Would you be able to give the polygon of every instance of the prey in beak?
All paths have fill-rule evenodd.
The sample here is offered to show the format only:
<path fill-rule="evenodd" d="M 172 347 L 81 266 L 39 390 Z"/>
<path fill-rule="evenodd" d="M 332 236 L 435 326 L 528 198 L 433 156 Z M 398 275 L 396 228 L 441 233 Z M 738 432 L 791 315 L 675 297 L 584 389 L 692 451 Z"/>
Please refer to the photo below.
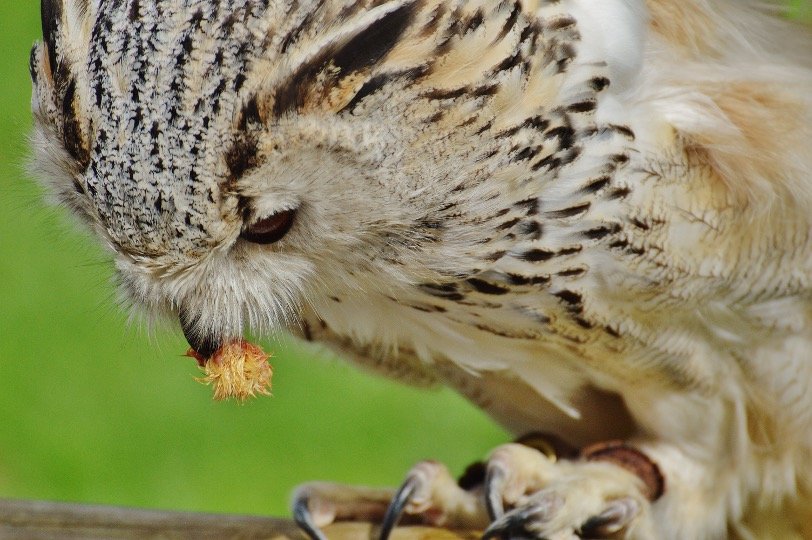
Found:
<path fill-rule="evenodd" d="M 195 379 L 199 382 L 212 386 L 214 391 L 213 396 L 216 401 L 233 398 L 240 402 L 257 395 L 270 395 L 271 382 L 273 371 L 268 361 L 271 356 L 258 346 L 248 342 L 241 337 L 222 341 L 200 333 L 195 328 L 187 312 L 181 310 L 179 318 L 184 335 L 190 347 L 185 356 L 194 358 L 206 375 Z"/>

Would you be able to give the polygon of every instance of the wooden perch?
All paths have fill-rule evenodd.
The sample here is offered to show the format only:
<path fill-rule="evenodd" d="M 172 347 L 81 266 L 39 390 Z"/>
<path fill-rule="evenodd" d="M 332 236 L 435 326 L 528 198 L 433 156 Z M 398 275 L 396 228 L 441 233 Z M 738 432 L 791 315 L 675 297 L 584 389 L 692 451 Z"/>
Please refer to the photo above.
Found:
<path fill-rule="evenodd" d="M 108 506 L 0 499 L 0 538 L 34 540 L 77 539 L 147 539 L 151 538 L 172 539 L 241 539 L 305 540 L 293 521 L 276 518 L 243 515 L 211 514 L 134 509 Z M 396 528 L 392 535 L 392 540 L 454 540 L 479 538 L 477 533 L 454 533 L 444 530 L 412 526 Z M 325 528 L 325 533 L 330 540 L 362 540 L 376 538 L 378 528 L 371 523 L 336 523 Z"/>

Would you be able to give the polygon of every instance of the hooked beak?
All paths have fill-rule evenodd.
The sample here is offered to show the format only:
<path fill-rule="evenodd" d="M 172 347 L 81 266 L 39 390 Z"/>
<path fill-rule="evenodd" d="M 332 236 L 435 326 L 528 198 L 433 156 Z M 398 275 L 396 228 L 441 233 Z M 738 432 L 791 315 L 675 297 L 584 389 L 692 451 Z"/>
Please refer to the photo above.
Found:
<path fill-rule="evenodd" d="M 200 358 L 207 359 L 211 358 L 214 354 L 222 345 L 218 340 L 211 336 L 204 335 L 197 329 L 196 324 L 197 319 L 191 317 L 185 309 L 181 308 L 179 312 L 179 319 L 184 336 L 192 349 Z"/>

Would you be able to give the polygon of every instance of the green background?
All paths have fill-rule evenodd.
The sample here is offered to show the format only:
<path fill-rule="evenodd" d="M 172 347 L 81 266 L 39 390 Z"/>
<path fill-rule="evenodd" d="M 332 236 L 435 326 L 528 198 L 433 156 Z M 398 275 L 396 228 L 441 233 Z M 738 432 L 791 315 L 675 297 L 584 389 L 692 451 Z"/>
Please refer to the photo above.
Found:
<path fill-rule="evenodd" d="M 58 209 L 43 206 L 38 188 L 24 173 L 26 133 L 30 125 L 27 62 L 30 45 L 39 35 L 39 2 L 4 0 L 0 2 L 0 161 L 0 497 L 46 499 L 194 510 L 286 514 L 289 492 L 297 483 L 317 479 L 378 485 L 397 484 L 413 462 L 429 457 L 446 461 L 457 472 L 508 436 L 464 401 L 448 391 L 420 391 L 359 374 L 325 352 L 288 343 L 266 342 L 266 349 L 275 351 L 274 396 L 242 405 L 212 402 L 209 390 L 191 380 L 198 373 L 193 361 L 181 357 L 187 346 L 176 327 L 149 333 L 128 321 L 126 313 L 117 307 L 109 257 Z M 809 0 L 794 1 L 795 16 L 812 16 Z"/>

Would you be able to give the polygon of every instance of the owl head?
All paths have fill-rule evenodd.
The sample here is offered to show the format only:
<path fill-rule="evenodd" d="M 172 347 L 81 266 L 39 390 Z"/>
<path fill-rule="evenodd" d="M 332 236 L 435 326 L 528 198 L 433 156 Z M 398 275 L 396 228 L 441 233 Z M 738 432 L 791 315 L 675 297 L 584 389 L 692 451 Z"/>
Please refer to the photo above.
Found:
<path fill-rule="evenodd" d="M 515 237 L 539 231 L 529 220 L 537 210 L 538 179 L 551 178 L 581 153 L 577 135 L 588 128 L 596 95 L 609 81 L 586 75 L 574 91 L 565 78 L 576 52 L 572 19 L 551 19 L 546 25 L 529 16 L 522 2 L 446 2 L 426 0 L 309 1 L 45 0 L 42 5 L 43 39 L 32 51 L 35 168 L 56 198 L 89 225 L 112 252 L 125 296 L 149 312 L 178 316 L 192 346 L 202 351 L 249 328 L 260 332 L 294 324 L 302 304 L 315 308 L 336 292 L 391 295 L 419 283 L 458 280 L 487 270 L 513 248 Z"/>

